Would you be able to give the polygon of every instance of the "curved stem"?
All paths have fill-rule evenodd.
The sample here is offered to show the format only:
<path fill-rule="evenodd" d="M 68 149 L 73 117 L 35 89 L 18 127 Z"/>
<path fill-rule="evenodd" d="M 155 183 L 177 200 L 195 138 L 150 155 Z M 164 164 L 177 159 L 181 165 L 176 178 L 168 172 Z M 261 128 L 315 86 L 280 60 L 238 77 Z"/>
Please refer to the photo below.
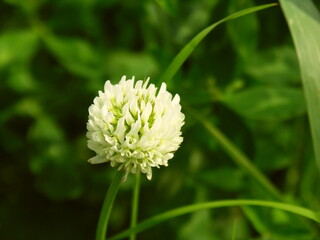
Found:
<path fill-rule="evenodd" d="M 140 183 L 140 172 L 138 172 L 135 176 L 135 183 L 133 191 L 132 207 L 131 216 L 130 228 L 134 228 L 136 226 L 138 215 L 138 205 L 139 201 Z M 130 240 L 134 240 L 136 239 L 136 235 L 137 234 L 133 233 L 130 236 Z"/>
<path fill-rule="evenodd" d="M 125 172 L 123 171 L 117 171 L 116 175 L 114 177 L 106 195 L 102 208 L 99 219 L 96 232 L 96 240 L 105 240 L 107 232 L 107 227 L 110 215 L 116 195 L 123 178 Z"/>
<path fill-rule="evenodd" d="M 308 209 L 293 205 L 284 203 L 268 201 L 258 200 L 251 200 L 242 199 L 238 200 L 226 200 L 207 202 L 185 206 L 171 210 L 155 216 L 143 221 L 137 225 L 133 228 L 128 229 L 108 239 L 111 240 L 122 239 L 130 235 L 130 234 L 140 232 L 173 218 L 186 214 L 201 210 L 207 209 L 211 209 L 225 207 L 253 206 L 268 207 L 285 211 L 299 215 L 305 217 L 318 223 L 320 223 L 320 219 L 319 214 L 309 209 Z"/>

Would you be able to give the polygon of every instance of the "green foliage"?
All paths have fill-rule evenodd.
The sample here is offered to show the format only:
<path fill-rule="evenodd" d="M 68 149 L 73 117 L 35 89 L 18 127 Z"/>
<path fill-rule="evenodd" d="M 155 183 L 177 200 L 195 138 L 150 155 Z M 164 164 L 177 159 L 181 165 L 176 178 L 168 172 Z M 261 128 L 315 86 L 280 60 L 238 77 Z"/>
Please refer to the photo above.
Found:
<path fill-rule="evenodd" d="M 249 60 L 254 52 L 257 48 L 258 42 L 258 35 L 259 25 L 257 16 L 255 14 L 251 14 L 243 18 L 241 18 L 236 21 L 231 21 L 227 22 L 227 27 L 228 33 L 232 42 L 233 47 L 238 54 L 240 58 L 241 58 L 245 61 Z M 237 11 L 237 9 L 244 9 L 255 6 L 254 5 L 253 1 L 249 0 L 245 1 L 241 1 L 231 0 L 228 7 L 228 12 L 231 14 Z"/>
<path fill-rule="evenodd" d="M 244 117 L 257 120 L 283 120 L 292 118 L 306 113 L 306 110 L 303 93 L 301 89 L 290 88 L 266 87 L 250 87 L 238 93 L 233 93 L 229 95 L 225 95 L 223 99 L 224 103 L 236 112 Z"/>
<path fill-rule="evenodd" d="M 67 70 L 76 75 L 90 79 L 100 77 L 103 75 L 102 58 L 94 48 L 88 43 L 80 39 L 74 38 L 59 38 L 54 36 L 45 37 L 45 42 L 48 49 L 51 53 Z"/>
<path fill-rule="evenodd" d="M 269 7 L 274 6 L 274 4 L 268 4 L 270 5 L 265 5 L 257 7 L 249 8 L 242 11 L 237 12 L 211 25 L 203 30 L 192 39 L 177 55 L 170 65 L 163 74 L 161 78 L 160 79 L 161 82 L 165 82 L 170 86 L 171 79 L 172 79 L 175 74 L 193 51 L 196 46 L 216 27 L 220 24 L 225 22 L 229 20 L 236 19 L 240 17 Z"/>
<path fill-rule="evenodd" d="M 319 77 L 320 71 L 318 67 L 320 63 L 320 50 L 318 44 L 320 40 L 320 15 L 318 9 L 311 0 L 306 1 L 302 4 L 300 1 L 294 0 L 290 1 L 284 0 L 280 2 L 287 20 L 295 45 L 300 65 L 301 74 L 308 106 L 308 115 L 310 119 L 313 141 L 317 162 L 320 170 L 320 151 L 318 147 L 320 143 L 320 125 L 318 119 L 320 113 L 318 109 L 320 104 L 319 92 L 320 86 Z M 305 26 L 309 26 L 306 29 Z"/>
<path fill-rule="evenodd" d="M 36 50 L 38 41 L 37 35 L 36 35 L 31 31 L 27 31 L 22 30 L 18 31 L 5 32 L 1 35 L 0 42 L 0 49 L 1 53 L 0 58 L 0 65 L 1 69 L 13 65 L 19 64 L 28 63 Z"/>
<path fill-rule="evenodd" d="M 258 52 L 260 53 L 251 55 L 246 66 L 246 73 L 251 77 L 252 81 L 266 85 L 273 86 L 299 86 L 301 83 L 299 67 L 297 60 L 296 53 L 292 47 L 284 46 L 273 48 L 264 51 Z"/>
<path fill-rule="evenodd" d="M 133 232 L 139 232 L 149 228 L 169 219 L 191 212 L 198 211 L 204 209 L 224 207 L 233 206 L 251 206 L 249 205 L 258 206 L 271 207 L 275 209 L 279 209 L 283 210 L 300 215 L 320 223 L 320 220 L 317 214 L 307 209 L 302 208 L 287 204 L 257 200 L 224 200 L 226 201 L 205 202 L 207 203 L 196 204 L 179 208 L 163 213 L 149 219 L 145 220 L 138 225 L 134 228 L 124 231 L 116 236 L 109 238 L 112 240 L 121 239 L 127 236 Z"/>
<path fill-rule="evenodd" d="M 142 181 L 138 222 L 164 212 L 161 225 L 137 234 L 137 239 L 268 239 L 319 240 L 318 224 L 312 221 L 307 223 L 301 218 L 273 208 L 280 208 L 317 220 L 313 211 L 293 207 L 298 205 L 314 210 L 319 210 L 319 174 L 317 170 L 313 150 L 318 151 L 319 82 L 318 63 L 319 13 L 310 1 L 280 1 L 289 23 L 298 55 L 298 60 L 286 22 L 279 6 L 246 15 L 261 7 L 244 10 L 262 3 L 252 0 L 231 1 L 207 0 L 171 1 L 167 0 L 123 1 L 84 0 L 78 1 L 6 0 L 0 2 L 0 95 L 0 153 L 0 239 L 47 239 L 93 239 L 101 205 L 115 170 L 107 165 L 91 166 L 86 161 L 94 155 L 86 146 L 86 126 L 88 106 L 108 78 L 115 83 L 124 75 L 144 79 L 150 76 L 152 81 L 169 80 L 170 91 L 180 94 L 186 121 L 183 131 L 184 141 L 167 168 L 155 169 L 152 182 Z M 110 218 L 108 231 L 111 236 L 127 228 L 130 220 L 133 177 L 129 176 L 121 187 Z M 267 202 L 224 202 L 231 208 L 197 211 L 191 211 L 216 206 L 218 199 L 263 199 Z M 167 210 L 195 203 L 197 207 L 187 209 L 191 214 L 165 221 L 175 216 Z M 292 209 L 269 202 L 272 191 L 281 193 L 282 200 L 293 204 Z M 226 148 L 209 130 L 213 125 L 229 141 Z M 242 162 L 236 161 L 227 146 L 242 156 Z M 187 48 L 180 53 L 167 72 L 164 71 L 184 46 L 191 41 Z M 247 15 L 218 25 L 220 19 L 228 19 Z M 195 118 L 188 109 L 194 109 L 199 115 Z M 250 205 L 269 205 L 270 209 Z M 200 205 L 206 201 L 213 201 L 211 205 Z M 208 124 L 203 127 L 199 117 Z M 241 14 L 225 17 L 242 10 Z M 303 87 L 300 75 L 299 64 L 301 68 Z M 158 224 L 151 219 L 151 225 Z M 311 123 L 311 132 L 307 116 Z"/>

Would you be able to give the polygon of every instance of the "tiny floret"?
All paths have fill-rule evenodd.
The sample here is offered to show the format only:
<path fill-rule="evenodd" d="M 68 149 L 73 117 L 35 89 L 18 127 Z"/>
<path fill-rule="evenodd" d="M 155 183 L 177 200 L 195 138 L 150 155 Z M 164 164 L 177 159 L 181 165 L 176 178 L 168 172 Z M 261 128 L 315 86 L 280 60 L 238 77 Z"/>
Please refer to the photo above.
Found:
<path fill-rule="evenodd" d="M 183 140 L 181 136 L 181 128 L 184 123 L 184 115 L 181 111 L 180 99 L 178 93 L 173 97 L 166 89 L 166 84 L 163 83 L 158 91 L 154 84 L 148 84 L 149 78 L 144 82 L 142 80 L 134 81 L 134 77 L 127 79 L 124 75 L 119 83 L 114 85 L 109 80 L 105 83 L 104 92 L 99 91 L 98 96 L 94 98 L 94 102 L 89 108 L 89 119 L 87 123 L 87 129 L 88 147 L 96 153 L 96 156 L 90 159 L 89 162 L 95 164 L 97 163 L 110 162 L 111 166 L 126 171 L 126 176 L 130 173 L 134 174 L 140 172 L 145 173 L 150 181 L 152 177 L 152 167 L 158 168 L 162 165 L 167 166 L 170 159 L 171 159 Z"/>

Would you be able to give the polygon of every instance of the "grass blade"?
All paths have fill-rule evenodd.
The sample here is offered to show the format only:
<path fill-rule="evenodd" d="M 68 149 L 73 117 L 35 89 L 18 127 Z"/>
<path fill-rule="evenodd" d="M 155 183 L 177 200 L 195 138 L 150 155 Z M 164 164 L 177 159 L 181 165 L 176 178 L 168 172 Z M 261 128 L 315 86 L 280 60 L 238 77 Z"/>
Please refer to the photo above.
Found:
<path fill-rule="evenodd" d="M 312 1 L 313 0 L 280 0 L 281 6 L 287 20 L 295 46 L 298 57 L 304 90 L 306 98 L 308 113 L 311 129 L 316 160 L 320 170 L 320 119 L 319 121 L 320 113 L 320 95 L 318 91 L 320 90 L 320 13 Z"/>
<path fill-rule="evenodd" d="M 142 222 L 135 227 L 130 229 L 126 230 L 119 234 L 108 239 L 111 240 L 121 239 L 131 235 L 129 234 L 140 232 L 166 221 L 179 216 L 201 210 L 207 209 L 211 209 L 225 207 L 250 206 L 255 206 L 268 207 L 285 211 L 302 216 L 309 219 L 320 223 L 320 220 L 317 213 L 308 209 L 293 205 L 289 204 L 282 203 L 269 201 L 255 200 L 223 200 L 219 201 L 216 201 L 190 205 L 171 210 L 155 216 L 148 219 Z"/>
<path fill-rule="evenodd" d="M 172 62 L 163 74 L 160 79 L 159 82 L 166 82 L 168 86 L 169 88 L 170 86 L 170 82 L 172 78 L 176 73 L 195 48 L 202 40 L 208 34 L 216 27 L 220 24 L 227 21 L 238 18 L 242 16 L 262 10 L 277 5 L 276 3 L 270 3 L 272 4 L 267 4 L 250 8 L 237 12 L 228 16 L 209 26 L 203 30 L 192 39 L 176 56 Z"/>

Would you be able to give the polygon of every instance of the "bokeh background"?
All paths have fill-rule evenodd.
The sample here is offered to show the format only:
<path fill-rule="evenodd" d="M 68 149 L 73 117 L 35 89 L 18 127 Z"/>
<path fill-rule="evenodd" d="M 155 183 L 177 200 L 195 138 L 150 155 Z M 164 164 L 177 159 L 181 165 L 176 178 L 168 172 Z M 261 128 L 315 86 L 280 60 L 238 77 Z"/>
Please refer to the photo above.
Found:
<path fill-rule="evenodd" d="M 144 79 L 150 76 L 152 82 L 156 82 L 181 48 L 206 26 L 238 10 L 271 1 L 237 0 L 122 0 L 0 0 L 0 239 L 5 240 L 86 240 L 94 238 L 95 228 L 102 202 L 115 170 L 107 164 L 95 166 L 86 163 L 95 154 L 86 147 L 86 124 L 89 106 L 107 79 L 116 84 L 123 75 Z M 290 35 L 280 7 L 278 6 L 222 25 L 209 34 L 195 50 L 171 82 L 170 91 L 181 94 L 182 104 L 194 108 L 220 128 L 282 192 L 288 201 L 307 207 L 316 207 L 318 200 L 318 175 L 315 164 L 297 60 Z M 272 199 L 250 176 L 232 161 L 212 136 L 186 111 L 186 123 L 183 129 L 184 141 L 167 168 L 154 169 L 152 181 L 142 180 L 139 218 L 143 219 L 182 205 L 211 200 L 247 198 Z M 236 226 L 236 239 L 315 239 L 300 221 L 292 221 L 291 216 L 275 210 L 247 207 L 203 211 L 177 218 L 138 235 L 139 239 L 223 240 L 231 239 L 232 229 Z M 113 234 L 128 227 L 133 179 L 132 175 L 121 187 L 112 214 L 109 233 Z"/>

